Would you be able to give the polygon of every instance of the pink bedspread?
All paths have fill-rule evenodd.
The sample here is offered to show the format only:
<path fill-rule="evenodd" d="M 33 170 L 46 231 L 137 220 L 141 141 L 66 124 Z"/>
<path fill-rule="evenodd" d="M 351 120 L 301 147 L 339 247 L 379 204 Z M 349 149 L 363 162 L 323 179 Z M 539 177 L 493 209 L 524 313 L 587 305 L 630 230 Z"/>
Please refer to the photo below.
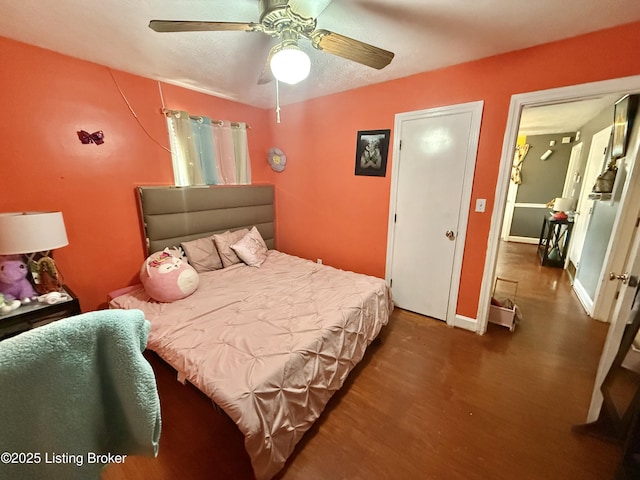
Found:
<path fill-rule="evenodd" d="M 236 423 L 245 436 L 245 446 L 250 456 L 256 478 L 260 480 L 271 478 L 282 468 L 298 441 L 320 415 L 331 396 L 340 388 L 351 370 L 362 358 L 366 349 L 386 323 L 393 308 L 390 291 L 383 279 L 339 270 L 271 250 L 267 259 L 260 268 L 238 265 L 200 275 L 199 289 L 188 298 L 168 304 L 154 302 L 140 289 L 112 300 L 113 307 L 142 309 L 151 323 L 148 346 L 174 367 L 225 411 Z"/>

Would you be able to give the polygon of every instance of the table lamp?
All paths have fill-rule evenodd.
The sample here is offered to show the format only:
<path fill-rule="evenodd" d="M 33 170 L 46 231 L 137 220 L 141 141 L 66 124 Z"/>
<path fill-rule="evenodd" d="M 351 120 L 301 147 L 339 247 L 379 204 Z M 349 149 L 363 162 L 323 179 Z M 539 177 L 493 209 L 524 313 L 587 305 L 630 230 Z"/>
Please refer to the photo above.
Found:
<path fill-rule="evenodd" d="M 564 219 L 568 218 L 567 212 L 572 211 L 574 207 L 574 198 L 567 198 L 561 197 L 555 199 L 552 209 L 554 211 L 553 218 L 557 220 L 560 219 Z"/>
<path fill-rule="evenodd" d="M 61 212 L 14 212 L 10 213 L 0 213 L 0 255 L 12 255 L 19 254 L 26 255 L 29 261 L 29 268 L 32 274 L 37 290 L 41 293 L 47 293 L 60 290 L 61 284 L 58 271 L 53 260 L 49 255 L 52 250 L 68 245 L 68 240 L 62 214 Z M 35 260 L 36 254 L 43 254 L 36 262 Z"/>

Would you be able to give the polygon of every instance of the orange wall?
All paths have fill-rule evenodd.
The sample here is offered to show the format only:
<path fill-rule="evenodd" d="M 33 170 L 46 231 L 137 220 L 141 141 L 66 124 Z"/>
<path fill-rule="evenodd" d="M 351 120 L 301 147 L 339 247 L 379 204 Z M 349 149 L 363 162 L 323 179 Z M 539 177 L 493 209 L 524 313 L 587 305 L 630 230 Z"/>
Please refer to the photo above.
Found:
<path fill-rule="evenodd" d="M 283 107 L 281 124 L 271 123 L 273 143 L 287 154 L 287 171 L 276 175 L 279 223 L 279 246 L 281 250 L 312 259 L 321 258 L 328 264 L 384 277 L 390 185 L 391 151 L 386 178 L 354 176 L 356 131 L 373 129 L 393 129 L 395 115 L 399 113 L 480 100 L 484 100 L 484 109 L 472 197 L 472 206 L 477 198 L 487 198 L 486 213 L 470 211 L 457 314 L 476 319 L 498 171 L 511 96 L 515 94 L 632 75 L 640 74 L 640 62 L 634 61 L 640 48 L 640 22 L 621 27 L 392 81 Z"/>
<path fill-rule="evenodd" d="M 83 311 L 95 309 L 104 303 L 108 292 L 136 281 L 137 273 L 145 257 L 134 186 L 148 184 L 169 184 L 173 182 L 170 154 L 155 142 L 168 146 L 166 123 L 160 112 L 162 106 L 157 82 L 114 70 L 114 76 L 138 117 L 153 139 L 148 137 L 129 110 L 106 67 L 82 61 L 0 37 L 0 55 L 3 73 L 0 77 L 3 111 L 0 117 L 0 175 L 2 187 L 0 211 L 62 210 L 71 244 L 56 251 L 55 257 L 66 281 L 79 297 Z M 255 180 L 261 180 L 267 168 L 262 160 L 267 148 L 267 111 L 169 85 L 162 84 L 165 104 L 168 108 L 181 109 L 221 119 L 246 121 L 252 125 L 249 140 Z M 91 132 L 103 129 L 106 142 L 101 146 L 80 144 L 76 132 L 81 129 Z"/>
<path fill-rule="evenodd" d="M 511 94 L 640 74 L 640 65 L 634 58 L 640 47 L 640 22 L 558 42 L 283 107 L 281 124 L 275 124 L 273 110 L 263 110 L 164 84 L 165 106 L 232 120 L 248 121 L 252 126 L 249 141 L 254 181 L 276 183 L 278 246 L 283 251 L 313 259 L 322 258 L 327 264 L 384 277 L 391 166 L 393 159 L 390 155 L 386 178 L 354 176 L 356 131 L 391 128 L 397 113 L 480 100 L 485 102 L 472 198 L 487 198 L 487 213 L 470 213 L 457 314 L 476 317 L 497 175 Z M 0 198 L 0 211 L 33 210 L 63 210 L 71 244 L 55 252 L 68 284 L 79 294 L 84 311 L 103 305 L 107 291 L 135 282 L 144 255 L 134 188 L 141 184 L 170 184 L 172 180 L 170 155 L 144 133 L 122 99 L 107 68 L 1 38 L 0 53 L 5 74 L 0 79 L 5 111 L 0 120 L 0 171 L 3 194 Z M 157 82 L 121 72 L 112 72 L 144 126 L 155 140 L 166 146 L 168 142 Z M 265 161 L 266 151 L 274 145 L 284 149 L 288 159 L 287 169 L 279 175 L 269 170 Z M 105 145 L 82 145 L 75 134 L 78 129 L 105 131 Z"/>

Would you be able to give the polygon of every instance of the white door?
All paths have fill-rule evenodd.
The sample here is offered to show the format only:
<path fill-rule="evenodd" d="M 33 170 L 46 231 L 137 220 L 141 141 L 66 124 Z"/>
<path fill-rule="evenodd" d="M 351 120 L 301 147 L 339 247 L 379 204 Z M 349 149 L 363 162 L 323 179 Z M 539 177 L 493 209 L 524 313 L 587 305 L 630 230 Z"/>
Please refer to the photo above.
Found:
<path fill-rule="evenodd" d="M 635 282 L 612 280 L 618 283 L 619 288 L 618 295 L 611 318 L 611 322 L 599 364 L 591 400 L 587 421 L 592 422 L 597 419 L 603 401 L 603 397 L 600 388 L 612 364 L 620 345 L 636 294 L 637 287 Z M 637 226 L 634 229 L 634 238 L 624 268 L 613 273 L 617 275 L 624 275 L 637 279 L 640 275 L 640 237 Z M 636 301 L 640 301 L 639 297 Z"/>
<path fill-rule="evenodd" d="M 593 205 L 593 200 L 588 199 L 597 178 L 604 168 L 605 152 L 609 142 L 611 127 L 610 125 L 593 136 L 587 160 L 585 173 L 581 182 L 582 186 L 576 209 L 576 215 L 569 248 L 568 258 L 574 265 L 577 269 L 584 244 L 587 229 Z"/>
<path fill-rule="evenodd" d="M 627 157 L 618 160 L 620 178 L 625 178 L 624 185 L 616 220 L 612 230 L 612 237 L 603 269 L 602 287 L 613 290 L 615 299 L 610 314 L 603 318 L 611 322 L 599 364 L 587 421 L 593 421 L 597 418 L 602 402 L 601 385 L 617 353 L 638 288 L 636 282 L 628 281 L 629 276 L 637 280 L 640 274 L 640 163 L 640 127 L 635 125 L 630 136 Z M 640 121 L 640 113 L 635 119 Z M 635 301 L 640 301 L 638 296 Z"/>
<path fill-rule="evenodd" d="M 454 319 L 474 169 L 482 110 L 482 101 L 466 104 L 398 115 L 396 120 L 388 250 L 387 255 L 387 279 L 391 285 L 395 304 L 401 308 L 453 323 Z"/>

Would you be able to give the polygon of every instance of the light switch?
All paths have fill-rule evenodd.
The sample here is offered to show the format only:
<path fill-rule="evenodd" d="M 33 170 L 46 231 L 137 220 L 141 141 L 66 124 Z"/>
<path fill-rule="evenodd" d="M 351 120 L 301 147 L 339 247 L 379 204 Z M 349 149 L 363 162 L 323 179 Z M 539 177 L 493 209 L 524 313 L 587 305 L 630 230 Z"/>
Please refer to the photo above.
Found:
<path fill-rule="evenodd" d="M 486 204 L 486 199 L 476 199 L 475 212 L 485 212 Z"/>

